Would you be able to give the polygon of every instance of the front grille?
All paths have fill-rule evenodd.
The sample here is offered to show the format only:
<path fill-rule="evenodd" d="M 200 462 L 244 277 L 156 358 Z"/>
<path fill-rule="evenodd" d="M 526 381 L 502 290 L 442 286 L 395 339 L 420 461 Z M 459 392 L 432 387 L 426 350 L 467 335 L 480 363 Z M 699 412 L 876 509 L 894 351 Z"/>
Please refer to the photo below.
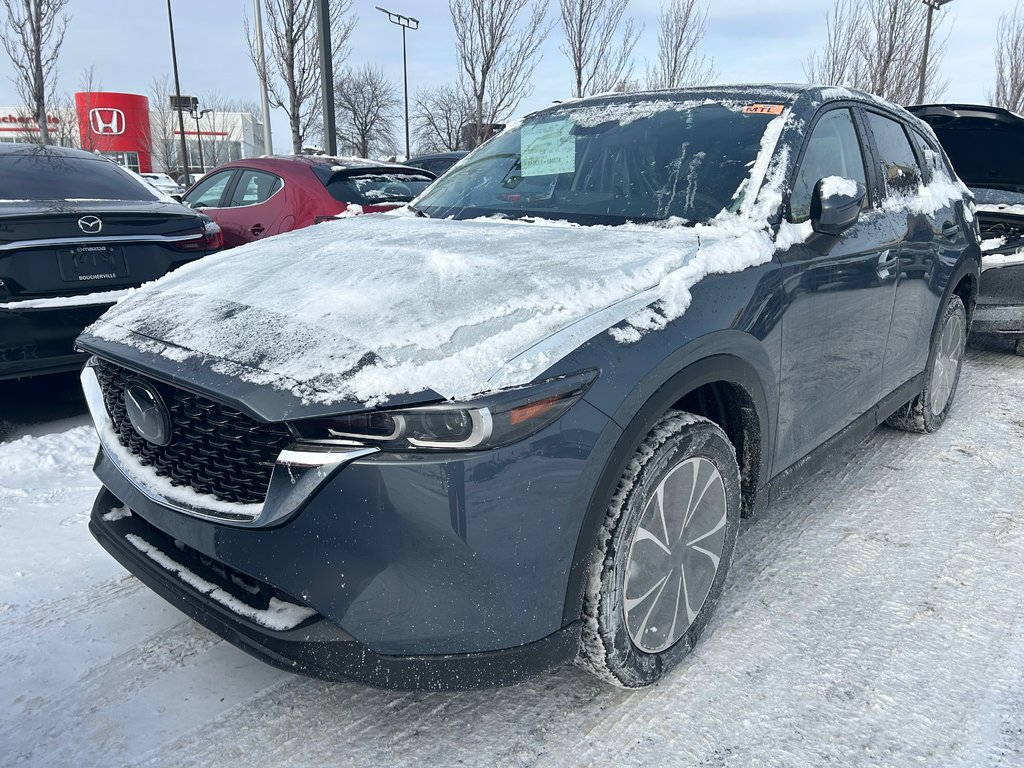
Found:
<path fill-rule="evenodd" d="M 210 399 L 136 374 L 132 371 L 103 360 L 98 360 L 94 369 L 101 386 L 106 407 L 119 442 L 147 466 L 176 486 L 187 486 L 200 493 L 212 495 L 223 501 L 245 504 L 255 504 L 264 502 L 276 457 L 293 439 L 284 425 L 260 423 L 237 411 Z M 136 433 L 127 416 L 123 394 L 125 383 L 133 378 L 143 378 L 159 391 L 170 412 L 172 439 L 167 446 L 155 446 Z"/>

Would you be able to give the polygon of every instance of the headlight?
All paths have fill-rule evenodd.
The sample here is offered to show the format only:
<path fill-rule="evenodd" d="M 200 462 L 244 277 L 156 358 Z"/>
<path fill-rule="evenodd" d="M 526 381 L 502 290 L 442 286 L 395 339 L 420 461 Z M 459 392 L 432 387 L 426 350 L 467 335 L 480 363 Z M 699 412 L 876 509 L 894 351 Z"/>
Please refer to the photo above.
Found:
<path fill-rule="evenodd" d="M 355 442 L 379 445 L 383 450 L 460 450 L 493 448 L 514 442 L 536 432 L 556 420 L 582 396 L 598 374 L 594 369 L 521 387 L 503 390 L 464 402 L 455 402 L 394 410 L 367 411 L 334 417 L 291 422 L 290 427 L 300 440 L 322 442 Z"/>

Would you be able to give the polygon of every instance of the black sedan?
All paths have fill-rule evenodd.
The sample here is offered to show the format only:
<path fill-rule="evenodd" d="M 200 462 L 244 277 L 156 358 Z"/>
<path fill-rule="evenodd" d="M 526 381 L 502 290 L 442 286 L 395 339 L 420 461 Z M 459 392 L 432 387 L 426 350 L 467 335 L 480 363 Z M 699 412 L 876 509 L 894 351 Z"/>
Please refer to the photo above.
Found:
<path fill-rule="evenodd" d="M 0 380 L 79 368 L 85 358 L 73 350 L 74 338 L 131 288 L 153 280 L 180 266 L 221 248 L 221 230 L 209 218 L 162 195 L 116 164 L 88 152 L 49 146 L 18 144 L 0 146 Z"/>

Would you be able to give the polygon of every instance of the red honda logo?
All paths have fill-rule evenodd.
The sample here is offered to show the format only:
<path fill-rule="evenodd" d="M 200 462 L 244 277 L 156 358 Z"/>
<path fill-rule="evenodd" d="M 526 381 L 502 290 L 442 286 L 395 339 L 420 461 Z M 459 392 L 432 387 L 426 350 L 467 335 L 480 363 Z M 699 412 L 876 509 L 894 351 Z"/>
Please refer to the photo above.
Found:
<path fill-rule="evenodd" d="M 120 135 L 124 133 L 126 124 L 124 112 L 119 109 L 113 108 L 92 108 L 89 113 L 89 122 L 93 133 L 101 135 Z"/>

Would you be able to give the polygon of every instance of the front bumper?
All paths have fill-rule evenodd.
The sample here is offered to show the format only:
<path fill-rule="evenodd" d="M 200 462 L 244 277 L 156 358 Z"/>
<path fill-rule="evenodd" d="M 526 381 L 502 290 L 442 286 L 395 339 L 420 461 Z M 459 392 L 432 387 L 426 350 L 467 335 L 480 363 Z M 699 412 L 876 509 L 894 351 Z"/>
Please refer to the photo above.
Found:
<path fill-rule="evenodd" d="M 303 467 L 289 457 L 310 452 L 296 444 L 282 451 L 274 466 L 266 501 L 247 518 L 228 519 L 222 510 L 189 506 L 189 495 L 140 464 L 105 423 L 106 408 L 89 386 L 90 368 L 82 376 L 102 441 L 94 470 L 104 485 L 92 522 L 93 534 L 131 571 L 226 639 L 279 666 L 327 678 L 354 678 L 376 685 L 407 687 L 473 687 L 511 682 L 573 658 L 580 607 L 569 584 L 590 498 L 621 429 L 586 401 L 580 401 L 556 422 L 521 442 L 493 450 L 429 455 L 340 449 L 336 460 Z M 130 546 L 118 529 L 125 524 L 102 518 L 110 508 L 123 506 L 133 511 L 133 522 L 213 565 L 291 597 L 286 602 L 313 609 L 318 618 L 317 636 L 278 635 L 263 626 L 229 614 L 210 595 Z"/>
<path fill-rule="evenodd" d="M 134 514 L 124 514 L 120 500 L 104 489 L 96 499 L 90 523 L 90 532 L 107 551 L 141 581 L 193 619 L 237 647 L 280 669 L 329 680 L 353 680 L 373 686 L 400 689 L 457 690 L 513 684 L 573 658 L 579 642 L 579 624 L 569 625 L 536 642 L 500 651 L 462 654 L 408 656 L 392 656 L 375 653 L 317 613 L 307 616 L 293 627 L 271 629 L 227 607 L 247 599 L 246 589 L 231 589 L 234 583 L 252 583 L 214 563 L 204 566 L 202 557 L 185 545 L 177 543 Z M 215 585 L 218 591 L 231 597 L 217 601 L 194 586 L 199 581 Z M 171 559 L 180 568 L 177 579 L 168 569 Z M 155 550 L 162 556 L 157 560 L 150 554 Z M 142 541 L 149 547 L 139 548 Z"/>
<path fill-rule="evenodd" d="M 984 257 L 978 301 L 972 327 L 972 334 L 1010 338 L 1024 338 L 1024 253 L 1012 254 L 991 254 Z"/>

